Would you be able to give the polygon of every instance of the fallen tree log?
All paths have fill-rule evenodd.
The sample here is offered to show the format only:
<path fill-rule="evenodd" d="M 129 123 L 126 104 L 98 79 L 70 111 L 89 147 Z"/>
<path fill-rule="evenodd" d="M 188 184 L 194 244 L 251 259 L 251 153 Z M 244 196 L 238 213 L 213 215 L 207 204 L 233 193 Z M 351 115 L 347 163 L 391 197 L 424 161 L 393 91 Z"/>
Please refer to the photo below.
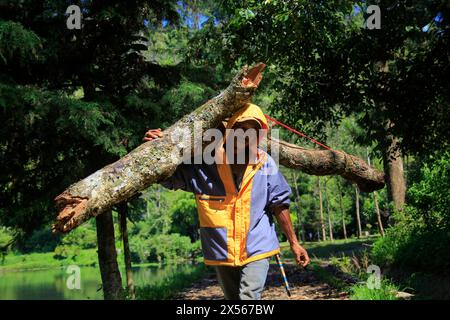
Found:
<path fill-rule="evenodd" d="M 279 163 L 284 166 L 289 168 L 296 169 L 311 175 L 321 176 L 328 175 L 339 175 L 345 179 L 357 184 L 360 190 L 364 192 L 371 192 L 383 188 L 385 184 L 384 173 L 370 166 L 362 159 L 338 150 L 321 150 L 307 149 L 284 141 L 271 138 L 265 141 L 266 147 L 269 152 L 277 150 L 276 152 L 279 156 Z"/>
<path fill-rule="evenodd" d="M 130 198 L 141 190 L 172 175 L 178 165 L 182 160 L 187 148 L 191 149 L 189 154 L 194 154 L 194 146 L 180 147 L 179 141 L 173 141 L 173 137 L 190 135 L 192 139 L 195 130 L 202 132 L 204 130 L 217 127 L 223 119 L 230 116 L 237 110 L 250 102 L 253 94 L 261 80 L 265 64 L 259 63 L 250 69 L 246 66 L 235 76 L 228 87 L 217 96 L 181 119 L 164 131 L 164 138 L 158 139 L 144 143 L 117 161 L 97 171 L 86 178 L 70 186 L 61 194 L 55 198 L 56 206 L 59 211 L 56 221 L 52 228 L 55 233 L 63 233 L 69 231 L 91 218 L 96 216 L 112 206 Z M 196 127 L 200 123 L 202 124 L 200 128 Z"/>
<path fill-rule="evenodd" d="M 70 231 L 89 219 L 100 214 L 112 206 L 130 198 L 140 191 L 171 176 L 177 167 L 182 161 L 186 149 L 190 150 L 189 154 L 195 154 L 195 145 L 180 146 L 178 141 L 172 141 L 174 136 L 187 135 L 192 139 L 195 130 L 202 131 L 211 128 L 216 128 L 222 120 L 230 116 L 237 110 L 250 101 L 254 92 L 261 81 L 264 64 L 258 64 L 250 69 L 244 67 L 231 82 L 229 86 L 220 94 L 181 119 L 164 131 L 164 137 L 144 143 L 117 161 L 97 171 L 86 178 L 72 185 L 54 199 L 59 212 L 52 231 L 62 233 Z M 344 178 L 357 183 L 361 190 L 368 192 L 382 188 L 384 184 L 384 175 L 366 164 L 363 160 L 340 151 L 318 150 L 307 149 L 281 141 L 268 139 L 268 148 L 279 148 L 280 164 L 314 175 L 340 175 Z M 194 123 L 202 123 L 201 128 L 195 127 Z M 187 131 L 179 131 L 184 127 Z"/>

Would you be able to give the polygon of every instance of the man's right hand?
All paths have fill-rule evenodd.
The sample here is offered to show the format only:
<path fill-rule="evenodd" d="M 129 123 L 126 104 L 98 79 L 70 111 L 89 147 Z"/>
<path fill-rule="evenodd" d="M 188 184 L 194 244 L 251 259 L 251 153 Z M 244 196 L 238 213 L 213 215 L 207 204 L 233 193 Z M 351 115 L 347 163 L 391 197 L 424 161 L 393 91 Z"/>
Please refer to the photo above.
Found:
<path fill-rule="evenodd" d="M 159 138 L 163 137 L 163 133 L 162 133 L 160 128 L 156 129 L 151 129 L 146 132 L 144 137 L 143 140 L 146 141 L 151 141 L 157 138 Z"/>

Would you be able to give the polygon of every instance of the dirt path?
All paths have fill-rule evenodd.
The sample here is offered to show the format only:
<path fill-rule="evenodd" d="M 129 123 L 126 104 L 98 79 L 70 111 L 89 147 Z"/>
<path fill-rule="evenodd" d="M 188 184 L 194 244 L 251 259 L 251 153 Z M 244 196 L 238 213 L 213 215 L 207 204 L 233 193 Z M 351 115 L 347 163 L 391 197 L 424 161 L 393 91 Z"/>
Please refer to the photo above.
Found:
<path fill-rule="evenodd" d="M 348 300 L 347 293 L 341 292 L 318 279 L 312 270 L 303 270 L 286 261 L 285 268 L 291 289 L 292 297 L 288 297 L 282 283 L 280 271 L 277 265 L 271 263 L 266 283 L 266 287 L 262 295 L 262 299 L 267 300 Z M 206 277 L 180 293 L 175 299 L 194 300 L 219 300 L 223 299 L 223 295 L 214 273 L 209 273 Z"/>

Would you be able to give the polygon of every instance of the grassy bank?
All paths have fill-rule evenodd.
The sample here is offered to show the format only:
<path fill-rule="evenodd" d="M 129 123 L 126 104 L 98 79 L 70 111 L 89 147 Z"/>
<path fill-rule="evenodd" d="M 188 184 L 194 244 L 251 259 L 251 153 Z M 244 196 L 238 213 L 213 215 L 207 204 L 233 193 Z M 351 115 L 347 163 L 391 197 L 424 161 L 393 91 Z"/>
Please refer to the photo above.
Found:
<path fill-rule="evenodd" d="M 55 259 L 55 252 L 22 254 L 10 253 L 5 256 L 3 263 L 0 263 L 0 271 L 6 271 L 23 270 L 36 269 L 53 268 L 65 266 L 72 264 L 76 264 L 80 266 L 95 266 L 98 262 L 96 249 L 84 249 L 79 252 L 75 259 L 71 258 L 61 259 Z"/>
<path fill-rule="evenodd" d="M 79 251 L 79 254 L 74 258 L 57 259 L 54 252 L 24 254 L 10 253 L 6 255 L 3 264 L 0 259 L 0 272 L 40 269 L 57 268 L 74 264 L 81 266 L 97 266 L 98 262 L 97 249 L 84 249 Z M 133 266 L 141 267 L 146 266 L 156 266 L 161 265 L 158 263 L 142 263 L 138 264 L 133 264 Z M 122 258 L 120 255 L 118 261 L 119 266 L 123 267 L 124 263 Z"/>
<path fill-rule="evenodd" d="M 356 238 L 343 239 L 339 239 L 332 241 L 311 242 L 307 242 L 301 245 L 307 250 L 309 255 L 311 259 L 326 260 L 333 258 L 331 257 L 351 256 L 354 254 L 358 254 L 371 248 L 372 244 L 378 239 L 379 235 L 374 235 L 369 237 L 360 239 Z M 286 258 L 292 258 L 292 255 L 289 249 L 289 243 L 285 242 L 281 242 L 281 246 L 283 254 Z"/>

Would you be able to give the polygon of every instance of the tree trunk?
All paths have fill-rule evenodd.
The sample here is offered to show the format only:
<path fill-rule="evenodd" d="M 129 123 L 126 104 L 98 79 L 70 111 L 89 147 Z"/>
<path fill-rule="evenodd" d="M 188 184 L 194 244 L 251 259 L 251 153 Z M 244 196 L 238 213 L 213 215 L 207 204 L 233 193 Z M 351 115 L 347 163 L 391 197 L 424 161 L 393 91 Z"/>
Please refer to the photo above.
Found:
<path fill-rule="evenodd" d="M 400 151 L 398 147 L 398 139 L 390 133 L 390 130 L 394 125 L 389 118 L 384 123 L 385 134 L 384 141 L 382 141 L 383 153 L 383 161 L 388 194 L 388 200 L 394 203 L 395 210 L 402 210 L 405 203 L 406 184 L 404 175 L 403 162 Z M 379 72 L 388 73 L 389 71 L 389 64 L 385 61 L 379 61 L 377 65 Z M 384 106 L 381 106 L 381 111 L 384 111 Z"/>
<path fill-rule="evenodd" d="M 131 254 L 129 246 L 128 234 L 127 223 L 128 209 L 128 205 L 126 201 L 118 205 L 118 209 L 120 224 L 120 229 L 122 238 L 124 254 L 124 258 L 126 274 L 127 286 L 129 295 L 134 301 L 135 297 L 135 292 L 133 276 L 131 258 Z"/>
<path fill-rule="evenodd" d="M 190 137 L 192 142 L 205 129 L 218 127 L 222 120 L 250 102 L 253 94 L 261 81 L 264 64 L 258 64 L 250 69 L 246 66 L 242 69 L 223 92 L 200 107 L 178 121 L 166 130 L 163 138 L 144 143 L 117 161 L 101 169 L 82 180 L 72 185 L 61 194 L 55 198 L 56 204 L 60 212 L 53 227 L 54 232 L 67 232 L 91 218 L 100 214 L 112 206 L 130 198 L 139 191 L 172 175 L 178 165 L 182 162 L 186 152 L 190 156 L 198 151 L 198 141 L 186 146 L 180 147 L 179 139 Z"/>
<path fill-rule="evenodd" d="M 297 181 L 297 175 L 295 171 L 294 172 L 293 170 L 292 175 L 294 186 L 295 198 L 297 210 L 298 230 L 298 234 L 300 239 L 304 242 L 306 242 L 305 232 L 304 225 L 302 221 L 301 206 L 300 198 Z"/>
<path fill-rule="evenodd" d="M 98 257 L 104 295 L 104 300 L 117 300 L 123 298 L 123 292 L 120 271 L 117 262 L 117 254 L 115 245 L 114 228 L 112 214 L 111 210 L 107 210 L 104 214 L 96 217 L 97 236 L 98 246 Z"/>
<path fill-rule="evenodd" d="M 329 231 L 329 236 L 331 241 L 334 241 L 333 232 L 332 222 L 330 209 L 328 196 L 327 185 L 328 179 L 325 184 L 325 198 L 327 210 L 328 223 Z"/>
<path fill-rule="evenodd" d="M 373 196 L 376 213 L 377 219 L 378 228 L 381 235 L 382 236 L 384 237 L 384 230 L 381 217 L 381 213 L 379 207 L 377 196 L 377 191 L 373 192 Z"/>
<path fill-rule="evenodd" d="M 342 223 L 343 229 L 344 239 L 347 240 L 347 235 L 345 219 L 345 212 L 343 206 L 343 199 L 342 192 L 343 191 L 339 190 L 339 197 L 340 207 L 342 218 Z"/>
<path fill-rule="evenodd" d="M 320 225 L 322 233 L 322 238 L 325 242 L 327 240 L 326 235 L 326 230 L 324 220 L 323 212 L 322 193 L 321 188 L 320 177 L 317 177 L 317 185 L 319 197 L 319 205 L 320 221 Z"/>
<path fill-rule="evenodd" d="M 359 191 L 358 186 L 355 185 L 355 195 L 356 201 L 355 199 L 356 207 L 356 213 L 357 227 L 358 235 L 357 233 L 358 238 L 361 238 L 362 236 L 362 231 L 360 215 L 359 198 Z"/>
<path fill-rule="evenodd" d="M 406 184 L 404 174 L 403 162 L 400 151 L 398 148 L 398 139 L 394 137 L 390 134 L 387 134 L 384 144 L 383 160 L 386 182 L 388 194 L 388 200 L 394 203 L 395 210 L 401 210 L 405 203 Z M 388 126 L 392 125 L 390 122 Z"/>
<path fill-rule="evenodd" d="M 381 213 L 379 207 L 377 196 L 377 192 L 375 190 L 373 193 L 373 197 L 376 214 L 377 219 L 377 223 L 379 231 L 382 237 L 383 235 L 384 237 L 384 230 L 381 218 Z M 367 153 L 368 160 L 368 164 L 370 167 L 370 157 L 368 151 Z"/>

